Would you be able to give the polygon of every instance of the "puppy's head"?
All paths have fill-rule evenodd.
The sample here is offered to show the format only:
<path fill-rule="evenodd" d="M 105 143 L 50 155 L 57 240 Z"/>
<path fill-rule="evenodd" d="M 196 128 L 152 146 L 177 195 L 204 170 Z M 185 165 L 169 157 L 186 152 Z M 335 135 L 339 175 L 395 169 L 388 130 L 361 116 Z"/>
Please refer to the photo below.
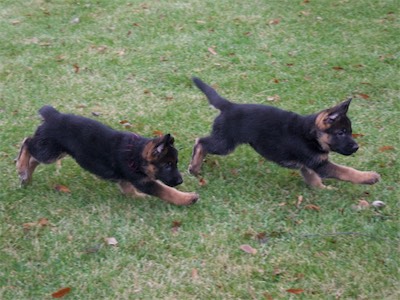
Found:
<path fill-rule="evenodd" d="M 359 147 L 352 137 L 352 132 L 351 121 L 347 116 L 347 112 L 351 101 L 351 98 L 343 102 L 338 105 L 318 113 L 315 122 L 317 130 L 317 139 L 323 150 L 328 151 L 333 151 L 345 155 L 350 155 L 356 152 Z"/>
<path fill-rule="evenodd" d="M 146 175 L 155 180 L 159 180 L 171 187 L 176 186 L 182 183 L 183 181 L 182 177 L 177 167 L 178 159 L 178 151 L 173 147 L 174 142 L 174 138 L 169 134 L 164 135 L 164 136 L 150 140 L 146 145 L 142 153 L 143 158 L 146 162 L 146 166 L 144 168 Z"/>

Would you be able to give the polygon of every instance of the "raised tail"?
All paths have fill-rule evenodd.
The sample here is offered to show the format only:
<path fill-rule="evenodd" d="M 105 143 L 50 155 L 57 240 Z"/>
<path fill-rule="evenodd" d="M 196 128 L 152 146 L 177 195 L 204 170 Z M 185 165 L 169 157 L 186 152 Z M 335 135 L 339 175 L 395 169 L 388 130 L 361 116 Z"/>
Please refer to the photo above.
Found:
<path fill-rule="evenodd" d="M 51 119 L 60 114 L 56 109 L 51 106 L 47 105 L 46 105 L 39 109 L 39 113 L 43 118 L 46 121 Z"/>
<path fill-rule="evenodd" d="M 197 77 L 193 77 L 192 79 L 195 84 L 206 96 L 210 104 L 221 111 L 230 106 L 232 103 L 226 99 L 220 96 L 212 87 L 208 85 L 198 78 Z"/>

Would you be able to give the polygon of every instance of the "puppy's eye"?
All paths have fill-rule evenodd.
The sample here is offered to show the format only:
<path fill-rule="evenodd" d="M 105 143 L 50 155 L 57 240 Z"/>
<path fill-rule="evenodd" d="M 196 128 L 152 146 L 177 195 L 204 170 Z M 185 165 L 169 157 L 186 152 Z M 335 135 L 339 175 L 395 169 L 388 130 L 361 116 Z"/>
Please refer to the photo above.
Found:
<path fill-rule="evenodd" d="M 344 129 L 337 132 L 338 137 L 339 136 L 342 136 L 346 134 L 346 130 Z"/>

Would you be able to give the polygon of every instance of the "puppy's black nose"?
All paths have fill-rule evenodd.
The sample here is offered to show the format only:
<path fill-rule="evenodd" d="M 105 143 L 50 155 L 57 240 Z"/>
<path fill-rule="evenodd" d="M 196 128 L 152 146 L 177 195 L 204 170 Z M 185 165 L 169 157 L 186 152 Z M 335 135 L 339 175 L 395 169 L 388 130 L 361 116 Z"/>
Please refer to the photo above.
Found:
<path fill-rule="evenodd" d="M 352 147 L 352 149 L 355 153 L 359 148 L 358 144 L 354 143 Z"/>
<path fill-rule="evenodd" d="M 176 185 L 179 185 L 183 183 L 183 181 L 182 177 L 178 178 L 176 180 Z"/>

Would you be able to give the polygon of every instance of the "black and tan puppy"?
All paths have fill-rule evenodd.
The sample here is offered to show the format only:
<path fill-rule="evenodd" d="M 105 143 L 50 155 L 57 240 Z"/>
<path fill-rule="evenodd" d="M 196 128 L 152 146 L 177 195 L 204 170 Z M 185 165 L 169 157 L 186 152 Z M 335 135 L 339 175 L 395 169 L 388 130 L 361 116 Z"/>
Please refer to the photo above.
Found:
<path fill-rule="evenodd" d="M 43 118 L 43 122 L 37 129 L 33 137 L 26 138 L 22 144 L 16 165 L 22 184 L 27 184 L 31 179 L 35 168 L 41 163 L 48 164 L 52 163 L 66 155 L 72 156 L 81 167 L 104 179 L 117 182 L 122 192 L 134 196 L 141 196 L 145 194 L 158 197 L 170 203 L 177 205 L 188 205 L 194 203 L 198 200 L 198 195 L 194 193 L 185 193 L 172 188 L 182 183 L 182 178 L 177 168 L 178 153 L 174 146 L 174 138 L 168 134 L 158 138 L 151 139 L 142 137 L 133 133 L 114 130 L 94 120 L 79 116 L 68 114 L 63 114 L 50 106 L 44 106 L 38 111 Z"/>
<path fill-rule="evenodd" d="M 194 83 L 207 97 L 211 105 L 220 110 L 220 115 L 215 119 L 211 135 L 196 140 L 189 169 L 192 174 L 197 175 L 200 171 L 203 160 L 207 154 L 226 155 L 233 151 L 240 144 L 249 144 L 263 157 L 284 167 L 300 169 L 301 173 L 308 184 L 313 187 L 323 188 L 322 178 L 334 178 L 359 184 L 373 184 L 379 181 L 380 177 L 376 172 L 364 172 L 348 167 L 335 164 L 329 161 L 328 154 L 332 151 L 345 155 L 350 155 L 358 150 L 358 146 L 352 137 L 351 121 L 346 116 L 351 99 L 336 106 L 311 115 L 304 116 L 270 106 L 253 104 L 239 104 L 233 103 L 223 98 L 212 88 L 197 78 L 193 78 Z"/>

